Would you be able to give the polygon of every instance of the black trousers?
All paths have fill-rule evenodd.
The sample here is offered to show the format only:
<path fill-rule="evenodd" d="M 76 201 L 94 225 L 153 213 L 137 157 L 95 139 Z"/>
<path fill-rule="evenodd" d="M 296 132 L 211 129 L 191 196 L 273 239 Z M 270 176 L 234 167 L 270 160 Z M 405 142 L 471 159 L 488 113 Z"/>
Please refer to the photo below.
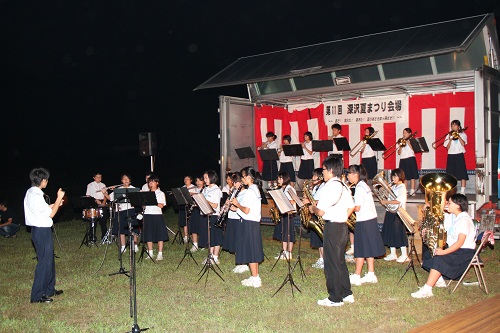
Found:
<path fill-rule="evenodd" d="M 37 264 L 35 269 L 34 280 L 31 293 L 31 301 L 35 302 L 41 299 L 43 295 L 50 296 L 55 293 L 55 284 L 56 280 L 55 273 L 54 250 L 52 234 L 52 231 L 50 227 L 31 227 L 31 233 L 32 241 L 35 247 L 37 259 Z"/>
<path fill-rule="evenodd" d="M 345 250 L 348 239 L 348 228 L 346 223 L 325 222 L 323 246 L 324 246 L 324 270 L 326 281 L 326 285 L 329 296 L 329 300 L 333 302 L 341 302 L 346 297 L 352 294 L 348 270 L 345 259 Z"/>

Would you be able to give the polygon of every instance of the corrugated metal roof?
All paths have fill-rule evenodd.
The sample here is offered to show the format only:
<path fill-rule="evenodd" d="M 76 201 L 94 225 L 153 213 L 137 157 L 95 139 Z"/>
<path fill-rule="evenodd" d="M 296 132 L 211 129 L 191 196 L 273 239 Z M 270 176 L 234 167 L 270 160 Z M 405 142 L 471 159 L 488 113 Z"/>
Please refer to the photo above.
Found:
<path fill-rule="evenodd" d="M 240 58 L 200 85 L 194 90 L 201 89 L 259 82 L 329 72 L 338 70 L 362 67 L 370 65 L 388 63 L 453 52 L 461 52 L 465 50 L 492 14 L 481 15 L 387 32 L 346 39 Z"/>

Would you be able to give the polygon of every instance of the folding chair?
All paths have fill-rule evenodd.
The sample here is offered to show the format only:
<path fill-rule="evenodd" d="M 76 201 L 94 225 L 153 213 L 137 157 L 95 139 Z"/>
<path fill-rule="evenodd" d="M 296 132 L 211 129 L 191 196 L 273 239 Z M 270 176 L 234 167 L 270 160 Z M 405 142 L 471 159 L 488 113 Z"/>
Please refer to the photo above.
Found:
<path fill-rule="evenodd" d="M 489 243 L 494 244 L 494 237 L 493 232 L 488 230 L 484 232 L 483 236 L 479 245 L 478 246 L 474 255 L 466 269 L 458 281 L 455 286 L 450 292 L 450 294 L 454 292 L 462 282 L 472 266 L 473 267 L 478 281 L 479 287 L 482 290 L 488 295 L 488 290 L 484 279 L 484 275 L 482 269 L 483 264 L 479 260 L 479 255 L 481 252 Z M 454 280 L 450 280 L 448 283 L 448 287 L 449 287 Z"/>

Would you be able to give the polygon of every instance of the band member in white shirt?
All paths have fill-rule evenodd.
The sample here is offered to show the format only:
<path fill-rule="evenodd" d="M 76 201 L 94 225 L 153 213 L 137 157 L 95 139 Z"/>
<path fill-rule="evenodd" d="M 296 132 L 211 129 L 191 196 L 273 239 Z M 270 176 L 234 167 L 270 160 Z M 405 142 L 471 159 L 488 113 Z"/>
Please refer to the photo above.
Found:
<path fill-rule="evenodd" d="M 268 182 L 272 181 L 276 181 L 278 172 L 277 160 L 264 160 L 263 163 L 262 176 L 264 181 Z M 263 142 L 261 146 L 258 148 L 259 150 L 264 149 L 274 149 L 277 151 L 279 147 L 279 143 L 276 140 L 277 136 L 272 132 L 267 132 L 266 137 L 267 141 Z M 264 185 L 267 186 L 267 184 Z"/>
<path fill-rule="evenodd" d="M 397 152 L 400 158 L 399 168 L 403 170 L 406 178 L 406 186 L 408 189 L 407 182 L 410 179 L 410 185 L 411 189 L 407 196 L 413 196 L 416 191 L 416 182 L 419 178 L 417 162 L 415 156 L 413 149 L 408 139 L 412 136 L 412 132 L 411 128 L 405 128 L 403 131 L 403 140 L 406 140 L 404 145 L 400 143 Z"/>
<path fill-rule="evenodd" d="M 107 204 L 107 200 L 102 191 L 106 186 L 102 181 L 102 173 L 96 172 L 93 176 L 94 181 L 87 185 L 86 195 L 94 198 L 97 205 L 100 211 L 100 215 L 97 220 L 99 223 L 101 230 L 101 238 L 105 237 L 107 230 L 107 223 L 109 216 L 109 208 Z M 91 231 L 91 241 L 96 242 L 96 226 L 95 224 Z"/>
<path fill-rule="evenodd" d="M 304 142 L 300 143 L 303 149 L 303 154 L 300 158 L 301 162 L 299 168 L 297 176 L 299 178 L 298 183 L 299 187 L 302 188 L 303 183 L 305 179 L 309 179 L 314 169 L 314 153 L 312 149 L 312 145 L 313 137 L 312 133 L 308 131 L 303 134 Z"/>
<path fill-rule="evenodd" d="M 145 258 L 147 259 L 153 256 L 153 242 L 158 242 L 158 254 L 155 260 L 163 260 L 163 256 L 162 254 L 164 242 L 169 240 L 167 230 L 163 218 L 162 210 L 166 205 L 166 197 L 164 192 L 159 189 L 159 178 L 155 175 L 150 175 L 148 182 L 150 191 L 154 192 L 158 203 L 156 206 L 146 206 L 144 212 L 144 217 L 142 235 L 142 241 L 147 243 L 148 253 L 150 255 Z"/>
<path fill-rule="evenodd" d="M 279 172 L 286 172 L 290 177 L 290 184 L 293 188 L 295 185 L 296 180 L 295 169 L 293 163 L 293 156 L 286 156 L 283 150 L 283 146 L 290 145 L 292 140 L 290 135 L 286 135 L 284 136 L 283 137 L 283 143 L 279 152 L 280 169 Z"/>
<path fill-rule="evenodd" d="M 367 184 L 370 185 L 372 180 L 377 173 L 377 162 L 376 158 L 375 153 L 369 144 L 365 144 L 361 151 L 361 164 L 365 167 L 367 174 L 368 181 Z M 365 138 L 371 136 L 375 132 L 374 128 L 370 126 L 366 128 L 364 132 Z"/>
<path fill-rule="evenodd" d="M 274 258 L 279 259 L 288 260 L 292 259 L 292 255 L 293 247 L 295 240 L 295 231 L 293 221 L 293 216 L 286 214 L 279 214 L 281 215 L 279 223 L 275 225 L 273 234 L 273 238 L 281 241 L 282 245 L 282 249 L 279 255 Z M 290 179 L 289 175 L 285 172 L 280 172 L 278 175 L 278 184 L 281 189 L 284 193 L 287 198 L 294 207 L 295 203 L 288 191 L 290 190 L 294 192 L 296 191 L 290 184 Z"/>
<path fill-rule="evenodd" d="M 333 146 L 332 151 L 330 151 L 329 150 L 328 155 L 335 155 L 343 159 L 343 151 L 341 150 L 339 151 L 333 139 L 338 138 L 343 138 L 342 134 L 341 133 L 341 125 L 336 123 L 331 126 L 332 132 L 332 136 L 329 138 L 332 140 Z"/>
<path fill-rule="evenodd" d="M 188 236 L 189 234 L 187 222 L 187 213 L 186 209 L 187 209 L 191 208 L 185 205 L 181 205 L 180 207 L 179 205 L 178 222 L 178 226 L 183 229 L 183 241 L 185 245 L 188 241 Z M 193 178 L 188 175 L 184 177 L 184 183 L 183 187 L 184 187 L 191 193 L 197 193 L 195 189 L 196 187 L 193 183 Z"/>
<path fill-rule="evenodd" d="M 451 123 L 451 132 L 444 142 L 444 146 L 448 151 L 446 172 L 454 176 L 457 180 L 461 180 L 461 186 L 460 193 L 465 195 L 466 182 L 468 179 L 467 171 L 465 161 L 465 146 L 467 143 L 467 136 L 462 128 L 459 120 L 453 120 Z M 452 135 L 456 133 L 456 137 Z"/>

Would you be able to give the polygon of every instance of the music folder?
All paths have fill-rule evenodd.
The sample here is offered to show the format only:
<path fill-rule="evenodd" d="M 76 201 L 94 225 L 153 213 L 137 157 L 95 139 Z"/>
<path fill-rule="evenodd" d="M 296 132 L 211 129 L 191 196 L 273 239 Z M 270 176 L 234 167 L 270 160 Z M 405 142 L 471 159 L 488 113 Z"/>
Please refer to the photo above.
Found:
<path fill-rule="evenodd" d="M 194 194 L 192 197 L 195 202 L 203 215 L 211 215 L 215 213 L 215 211 L 213 208 L 202 193 L 197 193 L 199 194 Z"/>
<path fill-rule="evenodd" d="M 291 212 L 295 212 L 295 208 L 292 205 L 289 200 L 281 189 L 276 190 L 267 191 L 271 196 L 273 199 L 276 206 L 279 210 L 281 214 L 285 214 Z"/>
<path fill-rule="evenodd" d="M 301 208 L 305 205 L 304 204 L 293 189 L 289 188 L 287 191 L 290 196 L 295 202 L 298 206 L 300 208 Z"/>
<path fill-rule="evenodd" d="M 292 144 L 288 145 L 283 145 L 282 147 L 283 151 L 286 156 L 300 156 L 304 155 L 302 146 L 300 145 L 302 144 Z"/>
<path fill-rule="evenodd" d="M 179 189 L 186 203 L 190 205 L 194 204 L 194 201 L 187 187 L 181 187 Z"/>

